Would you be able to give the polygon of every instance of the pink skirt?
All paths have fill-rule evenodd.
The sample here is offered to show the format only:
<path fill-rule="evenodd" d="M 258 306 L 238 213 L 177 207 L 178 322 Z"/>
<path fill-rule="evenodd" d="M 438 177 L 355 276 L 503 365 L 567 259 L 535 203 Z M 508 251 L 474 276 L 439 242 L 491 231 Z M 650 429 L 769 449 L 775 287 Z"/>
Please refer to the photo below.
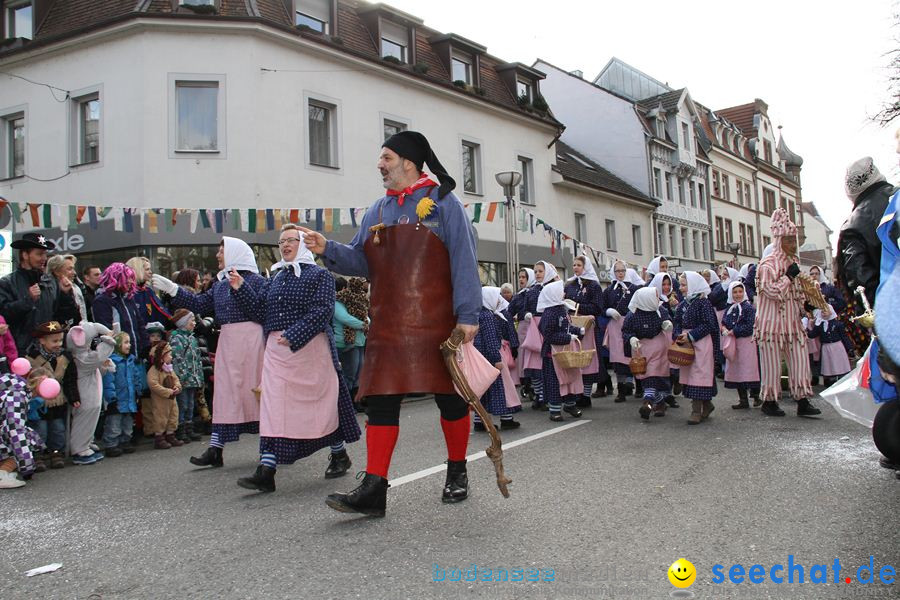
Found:
<path fill-rule="evenodd" d="M 334 366 L 329 340 L 325 333 L 320 333 L 295 353 L 288 346 L 277 344 L 280 332 L 270 332 L 266 345 L 263 364 L 260 416 L 260 436 L 296 439 L 317 439 L 333 433 L 339 426 L 338 403 L 339 387 L 338 374 Z"/>
<path fill-rule="evenodd" d="M 719 328 L 721 328 L 723 319 L 726 311 L 724 310 L 716 310 L 716 316 Z"/>
<path fill-rule="evenodd" d="M 596 337 L 593 325 L 587 332 L 582 341 L 582 350 L 597 350 L 596 343 Z M 599 352 L 595 352 L 591 362 L 589 365 L 581 370 L 582 375 L 591 375 L 599 372 Z"/>
<path fill-rule="evenodd" d="M 843 376 L 851 371 L 851 367 L 846 349 L 841 342 L 826 343 L 821 345 L 821 374 L 824 376 Z"/>
<path fill-rule="evenodd" d="M 606 345 L 609 351 L 611 363 L 628 364 L 630 359 L 625 356 L 623 341 L 622 330 L 624 318 L 617 320 L 612 318 L 609 322 L 606 329 L 606 338 L 605 336 Z"/>
<path fill-rule="evenodd" d="M 808 348 L 808 352 L 812 358 L 813 361 L 817 362 L 821 360 L 821 342 L 819 338 L 809 338 L 807 341 Z"/>
<path fill-rule="evenodd" d="M 513 385 L 520 385 L 520 376 L 518 370 L 518 365 L 516 359 L 514 359 L 512 355 L 510 343 L 502 339 L 500 352 L 501 360 L 506 367 Z"/>
<path fill-rule="evenodd" d="M 262 380 L 263 358 L 265 347 L 262 325 L 252 322 L 224 324 L 221 328 L 214 367 L 215 386 L 214 390 L 212 419 L 214 424 L 238 424 L 259 421 L 259 401 L 254 389 L 259 387 Z"/>
<path fill-rule="evenodd" d="M 739 338 L 732 338 L 735 345 L 735 359 L 726 361 L 724 381 L 728 382 L 736 383 L 749 382 L 756 382 L 760 381 L 759 364 L 756 341 L 751 337 L 743 337 Z"/>
<path fill-rule="evenodd" d="M 543 339 L 539 329 L 540 317 L 534 315 L 530 322 L 524 342 L 520 347 L 519 352 L 523 357 L 523 368 L 541 371 L 542 367 L 541 348 L 543 343 Z"/>
<path fill-rule="evenodd" d="M 521 351 L 527 334 L 529 322 L 524 320 L 517 323 L 516 331 L 519 343 L 519 352 L 516 359 L 516 365 L 517 371 L 520 377 L 524 375 L 524 353 Z"/>
<path fill-rule="evenodd" d="M 584 394 L 584 386 L 580 369 L 564 369 L 559 366 L 556 360 L 553 360 L 554 370 L 559 381 L 560 390 L 559 391 L 560 397 L 571 395 L 576 395 L 580 396 Z M 551 353 L 554 354 L 559 351 L 564 351 L 573 349 L 573 344 L 565 346 L 551 346 Z"/>
<path fill-rule="evenodd" d="M 666 332 L 662 332 L 653 338 L 640 340 L 641 347 L 637 353 L 647 359 L 647 369 L 645 374 L 634 376 L 638 379 L 643 379 L 649 377 L 660 377 L 669 378 L 668 349 L 671 343 L 669 337 Z"/>
<path fill-rule="evenodd" d="M 505 361 L 502 361 L 501 375 L 501 379 L 504 391 L 505 404 L 507 408 L 513 408 L 521 406 L 521 402 L 516 389 L 516 384 L 513 380 L 509 367 Z"/>
<path fill-rule="evenodd" d="M 712 387 L 714 382 L 714 350 L 711 337 L 708 335 L 692 345 L 696 356 L 692 365 L 680 367 L 680 373 L 679 380 L 682 385 L 687 385 L 699 387 Z M 684 329 L 683 333 L 690 333 L 690 330 Z"/>

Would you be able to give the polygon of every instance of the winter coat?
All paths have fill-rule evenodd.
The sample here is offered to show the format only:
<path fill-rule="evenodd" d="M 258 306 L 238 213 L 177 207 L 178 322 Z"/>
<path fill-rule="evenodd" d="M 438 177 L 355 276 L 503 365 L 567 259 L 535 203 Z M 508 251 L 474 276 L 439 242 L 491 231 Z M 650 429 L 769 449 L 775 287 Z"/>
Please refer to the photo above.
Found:
<path fill-rule="evenodd" d="M 23 355 L 33 340 L 32 333 L 40 324 L 56 319 L 61 323 L 80 321 L 80 316 L 73 295 L 62 293 L 55 278 L 39 271 L 19 268 L 0 279 L 0 312 L 5 318 L 10 327 L 19 354 Z M 36 302 L 32 300 L 28 290 L 33 284 L 39 284 L 42 293 Z"/>
<path fill-rule="evenodd" d="M 92 307 L 95 322 L 102 324 L 111 330 L 115 321 L 119 322 L 121 331 L 129 334 L 132 342 L 132 353 L 140 357 L 145 357 L 149 349 L 149 336 L 145 328 L 147 322 L 134 299 L 130 299 L 115 292 L 101 291 L 95 295 Z"/>
<path fill-rule="evenodd" d="M 115 372 L 108 372 L 103 375 L 103 400 L 108 412 L 112 412 L 114 403 L 117 413 L 136 413 L 138 408 L 137 401 L 144 387 L 144 380 L 143 367 L 137 363 L 133 355 L 124 356 L 115 353 L 110 357 L 116 368 Z"/>
<path fill-rule="evenodd" d="M 183 388 L 200 388 L 203 384 L 203 374 L 200 351 L 197 339 L 192 332 L 180 329 L 176 329 L 171 333 L 169 343 L 172 349 L 172 361 L 175 373 L 181 382 Z"/>

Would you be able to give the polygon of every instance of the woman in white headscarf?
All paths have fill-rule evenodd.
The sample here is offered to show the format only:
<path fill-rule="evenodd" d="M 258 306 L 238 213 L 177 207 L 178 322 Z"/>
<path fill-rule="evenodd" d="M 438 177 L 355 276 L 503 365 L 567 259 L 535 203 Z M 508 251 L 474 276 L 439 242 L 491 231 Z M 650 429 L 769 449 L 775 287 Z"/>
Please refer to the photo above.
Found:
<path fill-rule="evenodd" d="M 646 272 L 651 278 L 661 273 L 666 273 L 668 270 L 668 261 L 665 257 L 660 255 L 654 258 L 647 267 Z"/>
<path fill-rule="evenodd" d="M 660 417 L 665 415 L 666 401 L 670 388 L 668 350 L 671 343 L 670 332 L 673 326 L 669 312 L 665 305 L 660 303 L 659 290 L 654 286 L 638 289 L 633 295 L 629 305 L 629 313 L 624 320 L 623 329 L 624 352 L 630 356 L 640 356 L 646 359 L 646 372 L 635 377 L 643 383 L 643 401 L 639 411 L 641 418 L 649 419 L 651 412 Z"/>
<path fill-rule="evenodd" d="M 597 350 L 602 344 L 602 337 L 598 338 L 597 318 L 603 313 L 603 291 L 600 285 L 598 276 L 590 259 L 587 255 L 578 255 L 573 262 L 574 276 L 568 280 L 565 286 L 565 297 L 576 304 L 578 315 L 593 317 L 595 321 L 586 335 L 583 342 L 583 350 Z M 584 385 L 584 392 L 577 401 L 577 406 L 584 408 L 591 405 L 591 394 L 594 383 L 599 382 L 600 386 L 605 387 L 609 375 L 601 366 L 599 353 L 595 353 L 591 364 L 582 369 L 582 378 Z"/>
<path fill-rule="evenodd" d="M 648 286 L 657 289 L 660 300 L 660 304 L 667 309 L 670 315 L 674 318 L 678 307 L 680 303 L 675 291 L 675 283 L 667 272 L 662 272 L 656 274 Z M 664 398 L 666 403 L 669 407 L 676 408 L 680 407 L 675 397 L 681 393 L 681 385 L 679 379 L 679 371 L 678 366 L 670 363 L 669 366 L 670 393 Z M 666 333 L 670 343 L 674 340 L 674 333 L 670 331 Z"/>
<path fill-rule="evenodd" d="M 523 318 L 528 324 L 528 328 L 525 338 L 520 346 L 523 372 L 530 380 L 534 391 L 533 410 L 548 410 L 547 404 L 543 396 L 543 382 L 541 376 L 542 367 L 541 350 L 543 342 L 539 327 L 541 315 L 539 300 L 540 294 L 545 286 L 558 280 L 558 273 L 555 267 L 547 261 L 538 261 L 534 266 L 535 283 L 526 294 L 526 313 Z"/>
<path fill-rule="evenodd" d="M 726 353 L 724 387 L 738 390 L 739 404 L 731 405 L 733 409 L 749 409 L 749 396 L 753 397 L 755 406 L 759 406 L 760 378 L 757 344 L 753 337 L 756 312 L 754 306 L 747 300 L 743 283 L 739 281 L 732 281 L 728 289 L 728 308 L 722 322 L 721 328 L 723 339 L 731 338 L 730 342 L 723 340 L 722 345 L 730 343 L 735 347 Z"/>
<path fill-rule="evenodd" d="M 507 360 L 512 356 L 502 353 L 503 339 L 501 328 L 507 323 L 504 311 L 508 305 L 497 287 L 482 287 L 483 306 L 479 314 L 479 329 L 474 341 L 475 348 L 501 372 L 501 377 L 497 378 L 481 399 L 481 403 L 490 414 L 501 417 L 501 429 L 516 429 L 521 424 L 513 419 L 513 414 L 521 410 L 521 404 L 516 393 L 515 385 L 510 376 Z M 485 432 L 486 428 L 477 412 L 473 417 L 473 429 L 477 432 Z"/>
<path fill-rule="evenodd" d="M 627 312 L 631 297 L 638 287 L 632 282 L 628 281 L 628 270 L 636 275 L 633 269 L 628 269 L 623 261 L 616 261 L 613 266 L 612 273 L 612 282 L 604 292 L 604 305 L 606 309 L 606 316 L 611 319 L 606 328 L 606 339 L 605 344 L 609 350 L 610 358 L 617 380 L 617 396 L 614 402 L 624 402 L 628 396 L 634 392 L 634 385 L 629 366 L 629 358 L 625 355 L 622 334 L 623 319 Z"/>
<path fill-rule="evenodd" d="M 810 277 L 818 284 L 823 295 L 828 302 L 834 309 L 835 313 L 839 314 L 846 309 L 847 303 L 842 294 L 835 285 L 831 284 L 824 272 L 819 266 L 815 265 L 810 268 L 809 273 Z"/>
<path fill-rule="evenodd" d="M 583 412 L 576 406 L 576 400 L 583 391 L 580 369 L 565 369 L 559 366 L 552 356 L 555 351 L 565 349 L 580 335 L 584 335 L 584 330 L 570 325 L 563 282 L 557 281 L 545 285 L 540 296 L 537 309 L 542 315 L 540 325 L 542 340 L 541 348 L 543 392 L 550 414 L 550 420 L 556 422 L 564 420 L 561 413 L 563 411 L 578 419 Z"/>
<path fill-rule="evenodd" d="M 531 378 L 525 371 L 524 362 L 524 353 L 520 351 L 525 341 L 530 324 L 530 317 L 526 319 L 526 316 L 531 315 L 536 310 L 537 300 L 541 289 L 536 286 L 537 282 L 534 270 L 530 268 L 525 267 L 520 269 L 518 274 L 519 290 L 509 302 L 507 312 L 515 321 L 515 330 L 518 338 L 515 347 L 516 368 L 514 378 L 519 379 L 522 385 L 522 391 L 523 397 L 531 397 L 534 401 L 534 395 Z"/>
<path fill-rule="evenodd" d="M 849 354 L 853 352 L 853 345 L 846 333 L 844 325 L 841 321 L 837 319 L 834 309 L 830 307 L 824 311 L 820 309 L 814 309 L 814 323 L 809 334 L 810 338 L 818 339 L 821 343 L 821 373 L 824 379 L 824 386 L 829 387 L 839 378 L 847 374 L 851 369 Z"/>
<path fill-rule="evenodd" d="M 719 327 L 713 307 L 707 297 L 710 292 L 710 287 L 703 276 L 693 271 L 686 271 L 683 275 L 682 289 L 686 290 L 684 302 L 679 306 L 680 318 L 675 320 L 680 324 L 677 340 L 681 344 L 689 344 L 693 347 L 695 358 L 693 364 L 680 368 L 680 381 L 683 387 L 683 395 L 692 400 L 692 413 L 687 423 L 695 425 L 706 419 L 714 409 L 712 399 L 717 393 L 715 378 L 715 361 L 719 351 Z"/>
<path fill-rule="evenodd" d="M 227 273 L 234 270 L 241 274 L 247 285 L 258 291 L 267 281 L 260 275 L 252 249 L 242 240 L 224 235 L 216 255 L 219 271 L 216 281 L 208 291 L 197 294 L 192 293 L 161 275 L 152 274 L 152 285 L 158 291 L 173 296 L 171 302 L 172 308 L 184 308 L 197 314 L 214 315 L 217 324 L 221 327 L 214 366 L 214 382 L 212 413 L 212 433 L 209 446 L 201 456 L 189 459 L 193 465 L 219 467 L 223 465 L 223 448 L 226 443 L 238 441 L 242 433 L 259 434 L 259 402 L 257 393 L 261 380 L 264 346 L 263 328 L 251 319 L 250 314 L 239 306 L 230 292 Z"/>
<path fill-rule="evenodd" d="M 756 274 L 756 263 L 746 263 L 741 268 L 739 272 L 740 276 L 740 280 L 744 285 L 746 299 L 752 303 L 756 294 L 755 282 Z"/>
<path fill-rule="evenodd" d="M 228 272 L 231 294 L 242 309 L 263 327 L 266 343 L 264 354 L 260 402 L 260 462 L 254 474 L 237 480 L 240 487 L 266 492 L 275 491 L 274 475 L 278 464 L 291 464 L 325 447 L 330 447 L 331 455 L 326 478 L 343 476 L 352 465 L 343 444 L 359 440 L 360 431 L 347 386 L 342 376 L 331 323 L 336 299 L 334 278 L 327 269 L 318 266 L 303 240 L 304 234 L 294 224 L 285 224 L 277 241 L 283 258 L 273 268 L 278 270 L 258 291 L 245 284 L 243 276 L 233 269 Z"/>
<path fill-rule="evenodd" d="M 724 276 L 721 280 L 721 284 L 727 289 L 727 288 L 732 282 L 740 280 L 740 272 L 736 269 L 727 266 L 723 266 L 723 272 Z"/>
<path fill-rule="evenodd" d="M 727 307 L 727 288 L 724 286 L 715 270 L 715 269 L 701 271 L 700 274 L 704 277 L 710 288 L 710 291 L 707 296 L 715 311 L 719 325 L 721 324 L 721 320 Z"/>

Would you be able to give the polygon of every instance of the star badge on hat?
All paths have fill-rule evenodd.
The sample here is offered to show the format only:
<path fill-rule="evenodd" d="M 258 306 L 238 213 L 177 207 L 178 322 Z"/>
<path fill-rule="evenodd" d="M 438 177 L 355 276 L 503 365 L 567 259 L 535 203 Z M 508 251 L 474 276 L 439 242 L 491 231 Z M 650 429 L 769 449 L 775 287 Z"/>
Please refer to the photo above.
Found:
<path fill-rule="evenodd" d="M 55 244 L 51 241 L 47 239 L 44 235 L 36 233 L 24 233 L 21 239 L 15 241 L 10 245 L 14 249 L 25 250 L 42 249 L 50 251 L 55 249 Z"/>

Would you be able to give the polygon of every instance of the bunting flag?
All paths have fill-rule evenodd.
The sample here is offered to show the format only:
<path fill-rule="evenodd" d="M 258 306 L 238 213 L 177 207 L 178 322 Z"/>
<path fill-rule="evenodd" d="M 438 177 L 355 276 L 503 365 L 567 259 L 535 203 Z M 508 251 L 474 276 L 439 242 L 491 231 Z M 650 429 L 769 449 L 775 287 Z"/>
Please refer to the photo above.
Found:
<path fill-rule="evenodd" d="M 196 233 L 199 225 L 200 217 L 200 213 L 203 211 L 191 211 L 190 218 L 190 231 L 192 234 Z"/>
<path fill-rule="evenodd" d="M 234 231 L 241 231 L 241 213 L 240 209 L 232 209 L 231 211 L 232 227 Z"/>
<path fill-rule="evenodd" d="M 473 224 L 474 223 L 479 223 L 481 218 L 481 210 L 482 204 L 477 202 L 474 206 L 474 215 L 472 219 Z"/>
<path fill-rule="evenodd" d="M 323 209 L 315 209 L 315 230 L 319 232 L 323 230 Z M 309 216 L 308 210 L 307 215 Z"/>
<path fill-rule="evenodd" d="M 68 227 L 74 227 L 78 224 L 77 215 L 77 207 L 71 204 L 68 208 Z"/>
<path fill-rule="evenodd" d="M 350 208 L 352 209 L 349 209 L 349 213 L 351 222 L 351 226 L 354 228 L 358 228 L 357 218 L 357 214 L 356 214 L 359 209 L 354 208 Z"/>
<path fill-rule="evenodd" d="M 98 215 L 100 218 L 104 218 L 109 214 L 112 209 L 112 207 L 98 207 Z"/>
<path fill-rule="evenodd" d="M 76 223 L 80 224 L 82 221 L 86 212 L 86 206 L 77 206 L 76 219 Z"/>
<path fill-rule="evenodd" d="M 51 210 L 51 205 L 46 203 L 43 207 L 43 227 L 48 228 L 52 227 Z"/>
<path fill-rule="evenodd" d="M 487 222 L 493 222 L 497 211 L 497 207 L 498 203 L 497 202 L 493 202 L 489 204 L 488 214 L 486 218 Z"/>
<path fill-rule="evenodd" d="M 177 222 L 177 217 L 176 210 L 172 209 L 164 209 L 164 220 L 165 230 L 169 232 L 173 231 L 175 226 Z"/>
<path fill-rule="evenodd" d="M 280 231 L 282 226 L 283 220 L 283 210 L 279 208 L 274 210 L 274 231 Z"/>
<path fill-rule="evenodd" d="M 208 210 L 204 209 L 196 212 L 199 212 L 200 222 L 204 229 L 210 229 L 211 225 L 209 217 Z"/>
<path fill-rule="evenodd" d="M 500 219 L 505 220 L 506 216 L 506 203 L 504 202 L 500 202 L 499 205 L 499 215 Z"/>
<path fill-rule="evenodd" d="M 112 212 L 113 217 L 113 221 L 114 231 L 118 232 L 122 232 L 124 228 L 123 217 L 124 213 L 124 209 L 122 210 L 116 210 Z"/>
<path fill-rule="evenodd" d="M 251 209 L 247 211 L 248 216 L 247 223 L 247 231 L 250 233 L 256 233 L 256 220 L 257 214 L 255 210 Z"/>
<path fill-rule="evenodd" d="M 39 208 L 39 204 L 35 204 L 27 203 L 28 208 L 32 222 L 33 227 L 40 227 L 39 213 L 38 212 Z"/>
<path fill-rule="evenodd" d="M 274 213 L 273 209 L 265 209 L 265 217 L 266 231 L 271 231 L 275 229 L 275 220 Z"/>
<path fill-rule="evenodd" d="M 289 221 L 292 223 L 297 224 L 299 221 L 299 209 L 291 209 L 290 212 L 289 217 Z"/>
<path fill-rule="evenodd" d="M 154 234 L 158 233 L 158 216 L 155 210 L 151 209 L 145 214 L 147 215 L 148 227 L 150 233 Z"/>
<path fill-rule="evenodd" d="M 342 212 L 340 208 L 333 208 L 332 211 L 332 230 L 335 232 L 339 232 L 341 227 L 341 212 Z"/>
<path fill-rule="evenodd" d="M 266 211 L 263 209 L 257 209 L 256 211 L 255 233 L 262 233 L 267 222 L 266 215 Z"/>
<path fill-rule="evenodd" d="M 324 232 L 333 232 L 333 208 L 324 208 L 323 212 Z"/>
<path fill-rule="evenodd" d="M 98 226 L 98 223 L 96 207 L 92 206 L 88 206 L 88 215 L 89 225 L 92 230 L 96 230 Z"/>
<path fill-rule="evenodd" d="M 534 232 L 534 215 L 530 213 L 529 214 L 530 228 L 530 232 L 533 236 Z"/>
<path fill-rule="evenodd" d="M 217 234 L 222 234 L 224 227 L 224 211 L 221 209 L 214 209 L 214 224 L 215 230 Z"/>
<path fill-rule="evenodd" d="M 130 233 L 134 232 L 132 217 L 132 209 L 125 208 L 123 216 L 123 228 L 125 232 Z"/>

